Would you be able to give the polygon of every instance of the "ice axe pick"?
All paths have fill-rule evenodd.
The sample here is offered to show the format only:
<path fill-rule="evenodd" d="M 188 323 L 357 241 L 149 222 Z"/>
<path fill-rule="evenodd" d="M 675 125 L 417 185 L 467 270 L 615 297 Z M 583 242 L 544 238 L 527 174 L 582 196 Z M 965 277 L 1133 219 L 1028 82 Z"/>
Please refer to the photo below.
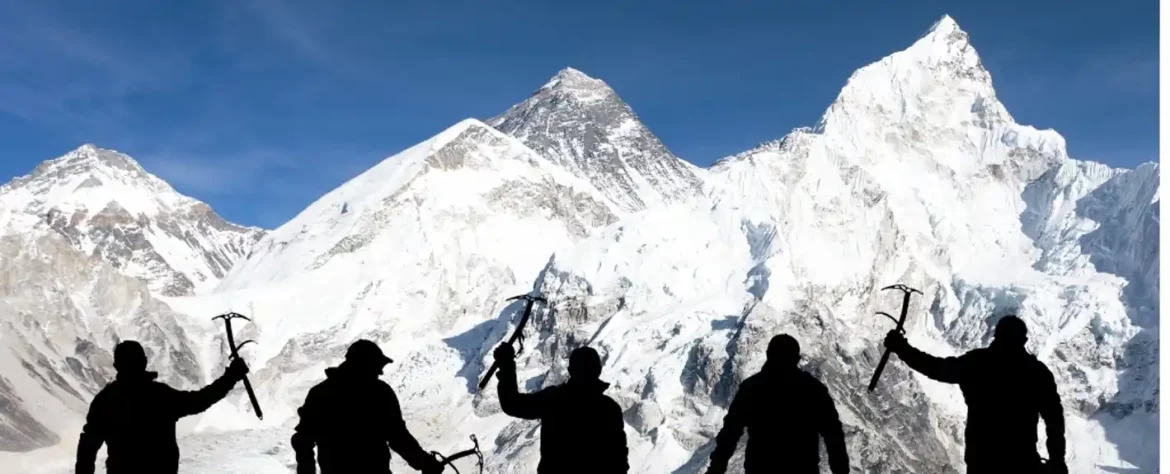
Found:
<path fill-rule="evenodd" d="M 234 359 L 239 358 L 239 348 L 250 342 L 255 343 L 255 340 L 246 340 L 237 345 L 235 343 L 231 323 L 232 319 L 238 318 L 250 321 L 248 317 L 242 315 L 234 312 L 229 312 L 212 318 L 213 320 L 218 319 L 223 319 L 226 327 L 228 345 L 231 352 L 229 358 Z M 242 380 L 247 393 L 253 408 L 258 418 L 262 420 L 263 416 L 253 389 L 247 376 L 245 375 Z"/>
<path fill-rule="evenodd" d="M 512 335 L 506 344 L 511 345 L 519 343 L 522 351 L 524 337 L 523 333 L 524 329 L 530 318 L 533 305 L 536 301 L 547 303 L 547 299 L 539 296 L 525 294 L 507 298 L 506 301 L 510 301 L 522 299 L 526 301 L 525 310 Z M 479 383 L 479 389 L 483 390 L 489 382 L 499 367 L 498 361 L 494 361 L 485 375 Z"/>
<path fill-rule="evenodd" d="M 900 284 L 896 284 L 882 288 L 883 291 L 893 289 L 899 290 L 904 293 L 904 297 L 900 317 L 896 319 L 888 313 L 882 312 L 875 313 L 884 316 L 894 321 L 896 325 L 894 330 L 904 334 L 905 333 L 904 326 L 911 297 L 913 293 L 923 294 L 919 290 Z M 870 381 L 868 387 L 868 391 L 873 391 L 876 387 L 878 381 L 889 359 L 891 352 L 889 348 L 886 348 Z"/>

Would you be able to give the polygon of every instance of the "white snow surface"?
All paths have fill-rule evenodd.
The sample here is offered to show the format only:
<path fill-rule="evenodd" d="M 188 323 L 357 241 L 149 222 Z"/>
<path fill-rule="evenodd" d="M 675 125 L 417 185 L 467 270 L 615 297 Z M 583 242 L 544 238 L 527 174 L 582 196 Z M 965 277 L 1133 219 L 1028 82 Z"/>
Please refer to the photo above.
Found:
<path fill-rule="evenodd" d="M 176 192 L 169 184 L 142 169 L 132 158 L 115 151 L 85 145 L 59 158 L 44 162 L 29 175 L 18 178 L 0 187 L 0 234 L 17 234 L 34 230 L 61 234 L 77 250 L 102 257 L 127 275 L 147 281 L 153 291 L 170 295 L 193 294 L 215 285 L 236 260 L 240 259 L 264 231 L 257 228 L 237 226 L 222 220 L 206 204 Z"/>
<path fill-rule="evenodd" d="M 875 392 L 865 391 L 890 323 L 874 311 L 897 312 L 901 297 L 879 289 L 900 282 L 924 291 L 912 303 L 907 331 L 912 344 L 937 355 L 953 355 L 987 344 L 996 317 L 1018 313 L 1030 326 L 1029 348 L 1056 374 L 1066 415 L 1070 472 L 1158 472 L 1158 163 L 1123 170 L 1069 158 L 1061 135 L 1016 123 L 1000 102 L 965 32 L 946 16 L 913 46 L 856 71 L 818 124 L 727 159 L 700 173 L 701 187 L 667 186 L 669 199 L 616 199 L 611 175 L 582 173 L 564 155 L 546 156 L 531 144 L 554 144 L 571 133 L 555 128 L 537 137 L 559 102 L 541 102 L 539 115 L 510 114 L 512 136 L 469 119 L 388 159 L 331 192 L 263 238 L 213 287 L 194 296 L 142 296 L 177 314 L 188 352 L 201 369 L 187 381 L 217 376 L 226 362 L 222 330 L 209 317 L 231 309 L 251 316 L 235 336 L 258 341 L 244 350 L 265 417 L 257 421 L 242 390 L 184 425 L 184 472 L 288 473 L 293 460 L 288 438 L 305 394 L 356 338 L 375 339 L 394 361 L 384 377 L 399 393 L 409 426 L 427 450 L 463 450 L 474 432 L 488 458 L 485 473 L 532 472 L 539 455 L 538 425 L 500 414 L 493 389 L 477 394 L 475 386 L 522 307 L 503 298 L 535 290 L 552 301 L 535 312 L 519 362 L 522 385 L 532 390 L 565 380 L 568 351 L 588 342 L 602 353 L 608 392 L 624 408 L 632 473 L 702 473 L 727 406 L 739 382 L 760 368 L 768 338 L 785 331 L 801 340 L 804 366 L 827 383 L 843 419 L 854 472 L 962 472 L 964 407 L 959 390 L 912 374 L 894 357 Z M 82 409 L 73 399 L 57 418 L 32 409 L 61 438 L 58 445 L 20 454 L 0 454 L 0 466 L 21 466 L 17 472 L 68 472 Z M 567 69 L 540 90 L 604 90 L 581 72 Z M 569 115 L 609 98 L 577 92 Z M 607 128 L 607 144 L 643 125 Z M 22 375 L 16 394 L 32 393 L 33 379 Z M 34 313 L 0 306 L 2 318 Z M 638 186 L 629 192 L 643 197 L 662 192 Z M 676 170 L 659 183 L 680 183 Z M 396 472 L 411 472 L 395 459 Z"/>

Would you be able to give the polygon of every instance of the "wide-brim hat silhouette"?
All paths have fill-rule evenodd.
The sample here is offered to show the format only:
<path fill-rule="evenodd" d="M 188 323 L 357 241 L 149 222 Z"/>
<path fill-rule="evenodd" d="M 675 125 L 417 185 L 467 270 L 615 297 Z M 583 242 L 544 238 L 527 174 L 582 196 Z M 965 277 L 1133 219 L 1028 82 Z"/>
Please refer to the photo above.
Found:
<path fill-rule="evenodd" d="M 361 339 L 351 344 L 348 349 L 346 355 L 346 361 L 349 362 L 363 365 L 382 366 L 394 362 L 391 358 L 386 356 L 374 341 Z"/>

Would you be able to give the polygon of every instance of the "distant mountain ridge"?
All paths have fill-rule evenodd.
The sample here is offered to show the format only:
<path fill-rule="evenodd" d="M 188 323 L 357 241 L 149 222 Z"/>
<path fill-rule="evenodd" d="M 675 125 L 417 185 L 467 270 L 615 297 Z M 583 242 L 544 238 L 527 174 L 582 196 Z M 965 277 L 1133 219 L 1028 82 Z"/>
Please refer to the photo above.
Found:
<path fill-rule="evenodd" d="M 39 225 L 63 236 L 77 249 L 104 259 L 128 275 L 147 281 L 153 291 L 170 296 L 190 295 L 200 289 L 215 285 L 264 233 L 261 229 L 235 225 L 220 218 L 206 204 L 178 193 L 167 183 L 142 169 L 133 159 L 115 151 L 85 145 L 57 159 L 46 161 L 29 175 L 17 178 L 0 188 L 0 227 L 7 232 L 22 232 Z"/>

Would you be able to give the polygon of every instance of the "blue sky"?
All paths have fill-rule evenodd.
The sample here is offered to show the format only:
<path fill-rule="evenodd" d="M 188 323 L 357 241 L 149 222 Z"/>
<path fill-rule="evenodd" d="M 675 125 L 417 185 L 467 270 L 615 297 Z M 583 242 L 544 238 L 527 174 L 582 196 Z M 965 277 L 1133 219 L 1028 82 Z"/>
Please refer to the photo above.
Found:
<path fill-rule="evenodd" d="M 504 1 L 358 2 L 249 0 L 68 2 L 0 0 L 0 179 L 26 174 L 41 162 L 88 142 L 126 152 L 184 193 L 207 202 L 229 221 L 274 228 L 312 201 L 373 164 L 467 117 L 490 118 L 523 99 L 560 69 L 569 65 L 608 82 L 676 154 L 702 166 L 817 121 L 853 70 L 911 44 L 942 14 L 950 14 L 971 36 L 1008 110 L 1021 122 L 1062 132 L 1073 156 L 1126 167 L 1158 159 L 1158 5 L 1156 0 L 1095 2 L 1059 0 L 943 2 L 921 1 L 666 2 L 657 0 L 568 2 Z"/>

